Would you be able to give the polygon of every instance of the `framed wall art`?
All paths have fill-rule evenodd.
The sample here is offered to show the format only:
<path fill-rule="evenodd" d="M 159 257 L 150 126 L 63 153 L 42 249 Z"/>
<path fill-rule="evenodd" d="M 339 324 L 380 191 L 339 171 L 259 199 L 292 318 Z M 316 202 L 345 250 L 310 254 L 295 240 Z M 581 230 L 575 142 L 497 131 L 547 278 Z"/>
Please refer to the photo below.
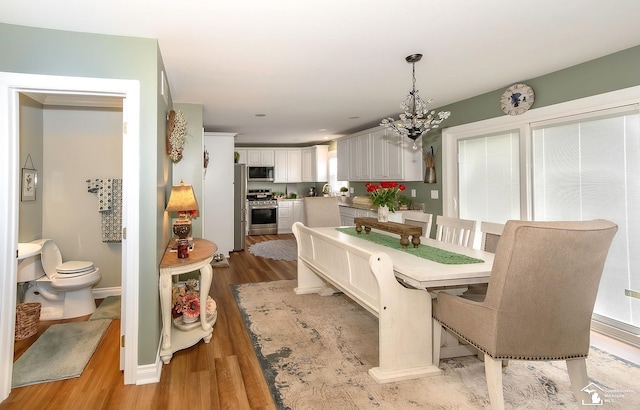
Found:
<path fill-rule="evenodd" d="M 37 170 L 29 168 L 22 168 L 21 189 L 21 201 L 36 201 L 37 174 Z"/>

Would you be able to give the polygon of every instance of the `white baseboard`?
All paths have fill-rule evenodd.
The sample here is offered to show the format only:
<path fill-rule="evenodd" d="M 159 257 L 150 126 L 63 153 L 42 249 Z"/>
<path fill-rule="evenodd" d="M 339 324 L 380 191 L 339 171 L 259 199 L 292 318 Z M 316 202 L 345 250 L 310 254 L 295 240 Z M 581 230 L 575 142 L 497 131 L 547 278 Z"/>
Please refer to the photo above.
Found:
<path fill-rule="evenodd" d="M 146 365 L 138 365 L 136 373 L 136 385 L 150 384 L 159 382 L 162 370 L 163 363 L 160 358 L 160 350 L 162 339 L 160 339 L 156 355 L 155 363 L 150 364 Z"/>
<path fill-rule="evenodd" d="M 118 287 L 100 288 L 93 288 L 92 290 L 93 298 L 96 299 L 103 299 L 109 296 L 120 296 L 122 293 L 122 289 L 119 285 Z"/>

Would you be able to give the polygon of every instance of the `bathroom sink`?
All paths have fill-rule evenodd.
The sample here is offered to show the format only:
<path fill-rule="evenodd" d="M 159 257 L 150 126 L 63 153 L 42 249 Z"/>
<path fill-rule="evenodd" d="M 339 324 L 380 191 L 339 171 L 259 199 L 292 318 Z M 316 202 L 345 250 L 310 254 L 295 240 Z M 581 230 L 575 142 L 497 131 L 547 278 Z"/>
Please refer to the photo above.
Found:
<path fill-rule="evenodd" d="M 18 260 L 20 260 L 39 254 L 41 251 L 42 246 L 38 244 L 32 243 L 18 243 Z"/>

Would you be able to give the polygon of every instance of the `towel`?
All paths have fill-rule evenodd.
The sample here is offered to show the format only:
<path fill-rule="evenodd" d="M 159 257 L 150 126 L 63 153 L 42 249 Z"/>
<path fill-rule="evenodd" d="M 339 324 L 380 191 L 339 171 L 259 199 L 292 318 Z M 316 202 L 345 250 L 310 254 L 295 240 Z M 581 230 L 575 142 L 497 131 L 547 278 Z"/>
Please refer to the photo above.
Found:
<path fill-rule="evenodd" d="M 101 220 L 102 242 L 121 242 L 122 236 L 122 179 L 114 178 L 108 178 L 106 179 L 86 179 L 88 192 L 95 193 L 98 195 L 99 212 L 101 213 Z"/>

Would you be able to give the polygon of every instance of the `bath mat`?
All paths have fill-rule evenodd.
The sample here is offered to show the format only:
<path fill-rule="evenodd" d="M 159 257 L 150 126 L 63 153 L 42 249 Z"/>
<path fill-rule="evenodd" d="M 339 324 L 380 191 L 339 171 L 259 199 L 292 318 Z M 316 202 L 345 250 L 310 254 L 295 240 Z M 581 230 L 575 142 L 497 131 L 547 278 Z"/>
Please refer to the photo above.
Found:
<path fill-rule="evenodd" d="M 36 341 L 14 364 L 13 369 L 12 388 L 52 381 L 79 377 L 82 373 L 112 320 L 104 319 L 99 320 L 58 324 L 50 326 Z"/>
<path fill-rule="evenodd" d="M 297 244 L 295 239 L 291 239 L 289 240 L 271 240 L 254 244 L 249 247 L 249 252 L 256 256 L 278 260 L 293 261 L 297 260 Z"/>
<path fill-rule="evenodd" d="M 121 310 L 121 296 L 109 296 L 104 299 L 91 316 L 88 320 L 112 319 L 116 319 L 120 318 Z"/>

